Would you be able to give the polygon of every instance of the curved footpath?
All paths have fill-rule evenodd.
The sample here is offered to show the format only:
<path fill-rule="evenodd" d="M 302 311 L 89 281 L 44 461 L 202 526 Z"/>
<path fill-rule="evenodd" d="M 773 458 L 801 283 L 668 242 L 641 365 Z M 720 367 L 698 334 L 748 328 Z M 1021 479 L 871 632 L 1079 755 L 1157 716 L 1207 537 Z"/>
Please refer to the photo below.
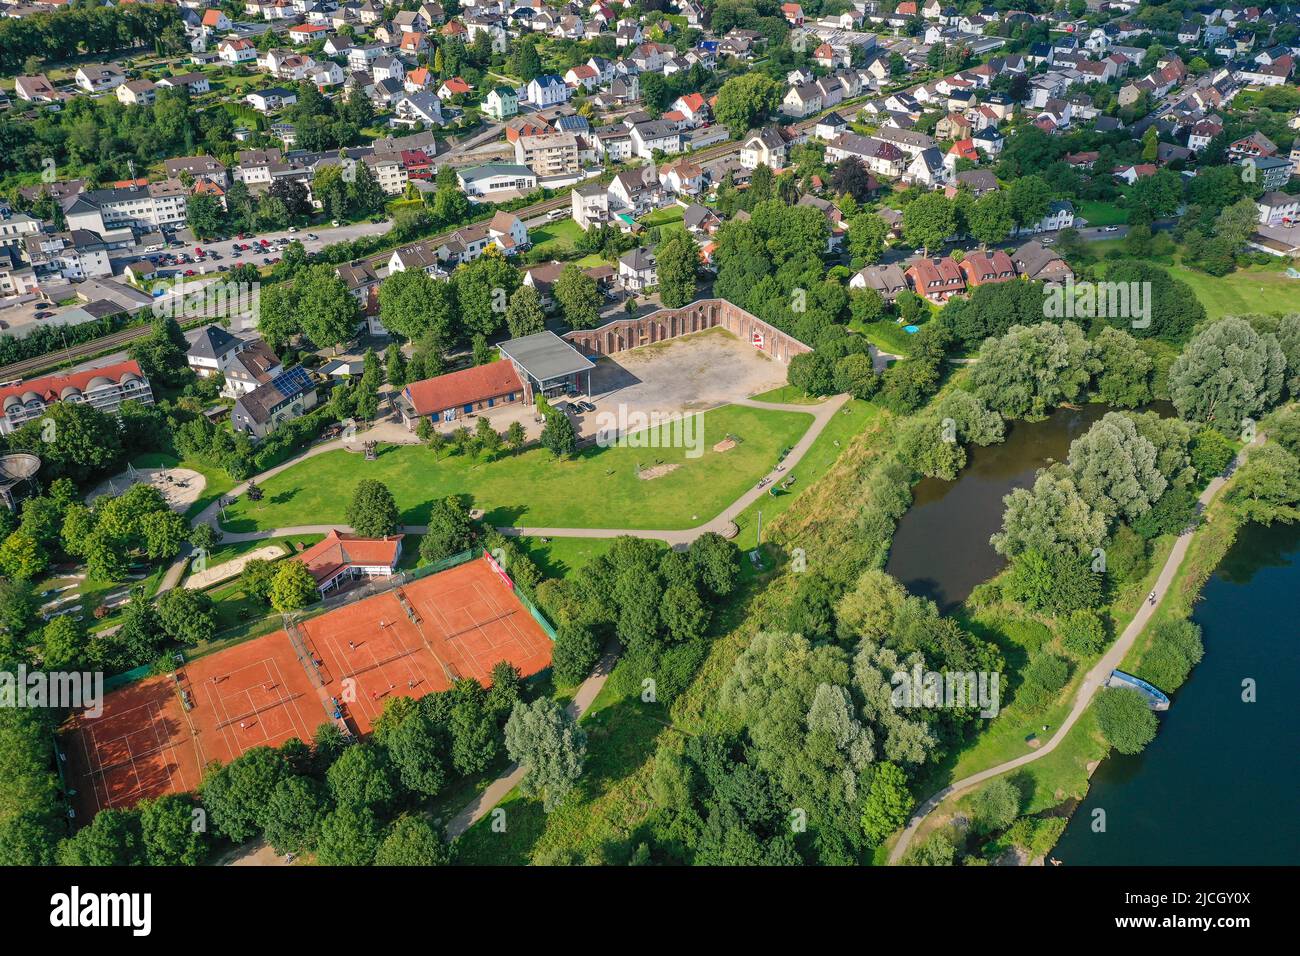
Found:
<path fill-rule="evenodd" d="M 752 486 L 714 518 L 693 528 L 681 530 L 666 530 L 614 528 L 565 528 L 501 526 L 496 529 L 504 535 L 517 536 L 604 538 L 626 535 L 664 541 L 670 545 L 686 545 L 708 531 L 721 533 L 742 512 L 766 493 L 773 482 L 787 476 L 804 456 L 834 416 L 849 400 L 849 395 L 837 395 L 815 405 L 780 404 L 743 399 L 731 404 L 810 415 L 814 420 L 787 455 L 779 469 L 775 468 L 767 473 L 768 482 Z M 326 523 L 243 532 L 223 532 L 223 543 L 239 543 L 294 535 L 325 534 L 332 529 L 346 532 L 351 529 L 346 524 Z M 302 455 L 256 476 L 253 481 L 261 482 L 311 457 L 345 447 L 340 439 L 313 447 Z M 175 587 L 184 571 L 187 556 L 182 556 L 167 572 L 159 591 Z M 217 520 L 220 509 L 214 502 L 195 517 L 194 523 L 208 523 L 220 530 Z M 427 525 L 406 525 L 399 528 L 403 533 L 420 534 L 427 532 Z M 226 494 L 236 496 L 244 493 L 249 485 L 245 481 Z"/>
<path fill-rule="evenodd" d="M 563 537 L 605 537 L 629 535 L 667 541 L 671 544 L 687 544 L 708 531 L 719 531 L 767 491 L 767 484 L 750 488 L 714 519 L 692 529 L 681 531 L 651 531 L 631 529 L 518 528 L 504 527 L 496 529 L 507 535 L 537 535 Z M 812 415 L 814 421 L 787 455 L 782 470 L 769 472 L 769 477 L 779 477 L 789 472 L 804 456 L 834 416 L 849 400 L 849 395 L 838 395 L 814 406 L 759 402 L 747 399 L 733 403 Z M 512 765 L 451 819 L 446 828 L 447 839 L 453 839 L 463 834 L 501 802 L 522 780 L 525 770 L 517 765 Z M 590 675 L 583 683 L 566 709 L 575 721 L 580 720 L 602 690 L 617 659 L 617 645 L 607 648 Z M 226 865 L 282 865 L 287 861 L 259 839 L 225 860 Z M 327 533 L 330 529 L 347 530 L 343 525 L 311 525 L 254 532 L 225 534 L 223 541 L 240 542 L 294 534 Z M 264 480 L 312 456 L 344 447 L 340 440 L 321 444 L 292 460 L 267 471 L 252 480 Z M 176 586 L 189 559 L 183 555 L 169 570 L 159 591 Z M 194 519 L 215 525 L 219 509 L 214 502 Z M 426 526 L 404 526 L 402 531 L 423 534 Z M 233 496 L 245 492 L 248 483 L 243 483 L 228 493 Z"/>
<path fill-rule="evenodd" d="M 898 864 L 906 852 L 923 821 L 949 796 L 1040 759 L 1054 751 L 1085 711 L 1096 692 L 1104 686 L 1111 672 L 1119 666 L 1159 607 L 1184 559 L 1195 531 L 1188 531 L 1179 536 L 1159 575 L 1155 587 L 1156 603 L 1144 602 L 1122 634 L 1087 674 L 1078 690 L 1072 707 L 1067 717 L 1047 743 L 1036 750 L 956 781 L 933 795 L 920 805 L 890 853 L 888 862 L 892 865 Z M 1247 449 L 1243 449 L 1236 457 L 1225 474 L 1212 480 L 1197 499 L 1202 513 L 1246 457 Z M 1256 443 L 1262 440 L 1262 434 L 1256 437 Z"/>

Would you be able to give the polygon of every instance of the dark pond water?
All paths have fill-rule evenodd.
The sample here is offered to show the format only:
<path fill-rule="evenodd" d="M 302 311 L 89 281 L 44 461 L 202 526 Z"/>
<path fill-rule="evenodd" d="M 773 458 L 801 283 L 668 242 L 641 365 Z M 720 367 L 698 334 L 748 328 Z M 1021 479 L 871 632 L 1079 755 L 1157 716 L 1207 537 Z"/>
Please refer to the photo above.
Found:
<path fill-rule="evenodd" d="M 898 525 L 886 570 L 913 593 L 933 599 L 946 612 L 964 600 L 974 587 L 1000 572 L 1005 562 L 989 545 L 989 537 L 1000 529 L 1004 508 L 1002 499 L 1015 488 L 1032 486 L 1036 471 L 1051 460 L 1064 461 L 1070 444 L 1110 409 L 1094 403 L 1079 409 L 1060 408 L 1044 421 L 1011 424 L 1004 443 L 984 448 L 968 448 L 968 464 L 955 482 L 925 478 L 913 488 L 914 503 Z"/>
<path fill-rule="evenodd" d="M 1155 739 L 1140 756 L 1110 755 L 1095 772 L 1087 798 L 1076 811 L 1053 854 L 1066 864 L 1151 865 L 1300 864 L 1300 821 L 1295 812 L 1296 793 L 1300 791 L 1300 762 L 1296 758 L 1296 708 L 1300 687 L 1300 526 L 1247 527 L 1206 586 L 1193 618 L 1203 629 L 1205 657 L 1174 697 Z M 1256 682 L 1256 703 L 1242 702 L 1243 680 Z M 1094 809 L 1105 810 L 1105 832 L 1093 832 Z"/>

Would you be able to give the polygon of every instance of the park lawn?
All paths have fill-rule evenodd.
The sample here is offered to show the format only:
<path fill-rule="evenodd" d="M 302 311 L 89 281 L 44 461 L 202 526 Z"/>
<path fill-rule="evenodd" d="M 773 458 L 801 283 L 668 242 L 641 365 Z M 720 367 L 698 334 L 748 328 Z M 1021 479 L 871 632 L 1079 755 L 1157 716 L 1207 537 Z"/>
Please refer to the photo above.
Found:
<path fill-rule="evenodd" d="M 1204 306 L 1209 319 L 1215 320 L 1227 315 L 1294 311 L 1296 299 L 1300 296 L 1300 280 L 1287 278 L 1285 265 L 1280 259 L 1277 265 L 1255 266 L 1239 269 L 1222 277 L 1216 277 L 1180 266 L 1172 266 L 1168 270 L 1172 276 L 1189 284 Z"/>
<path fill-rule="evenodd" d="M 833 417 L 791 473 L 798 479 L 793 490 L 762 497 L 743 511 L 735 520 L 740 532 L 733 541 L 742 552 L 750 551 L 757 545 L 758 513 L 762 512 L 764 525 L 786 511 L 803 492 L 815 484 L 831 467 L 851 438 L 859 433 L 881 413 L 879 407 L 859 400 L 851 400 Z M 752 563 L 742 560 L 742 577 L 752 574 Z"/>
<path fill-rule="evenodd" d="M 1129 217 L 1129 210 L 1123 209 L 1112 203 L 1094 200 L 1080 203 L 1077 211 L 1079 217 L 1087 221 L 1088 226 L 1102 226 L 1127 224 Z"/>
<path fill-rule="evenodd" d="M 824 397 L 808 395 L 797 388 L 787 384 L 767 391 L 750 396 L 750 400 L 778 404 L 818 405 L 825 401 Z"/>
<path fill-rule="evenodd" d="M 252 502 L 245 496 L 226 510 L 226 529 L 236 532 L 345 521 L 353 490 L 363 477 L 383 481 L 394 494 L 403 524 L 425 525 L 432 501 L 451 495 L 466 495 L 491 524 L 547 527 L 665 529 L 692 528 L 717 514 L 774 465 L 781 450 L 795 443 L 811 423 L 807 415 L 729 405 L 703 413 L 700 429 L 703 435 L 703 454 L 692 458 L 687 448 L 586 447 L 571 460 L 556 460 L 541 447 L 487 461 L 443 452 L 440 459 L 424 446 L 381 446 L 376 462 L 368 463 L 348 451 L 329 452 L 304 461 L 265 481 L 262 501 Z M 638 477 L 639 470 L 661 463 L 679 467 L 650 481 Z M 728 452 L 715 452 L 712 446 L 730 434 L 742 440 Z"/>

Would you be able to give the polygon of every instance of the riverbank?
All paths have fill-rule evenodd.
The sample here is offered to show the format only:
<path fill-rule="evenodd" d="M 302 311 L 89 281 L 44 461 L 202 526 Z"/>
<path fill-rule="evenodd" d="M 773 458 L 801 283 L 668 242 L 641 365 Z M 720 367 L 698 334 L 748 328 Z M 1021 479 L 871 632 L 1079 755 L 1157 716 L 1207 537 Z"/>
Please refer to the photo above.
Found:
<path fill-rule="evenodd" d="M 1204 584 L 1191 619 L 1201 630 L 1206 654 L 1174 696 L 1174 706 L 1162 716 L 1159 734 L 1140 755 L 1111 754 L 1092 778 L 1087 798 L 1079 806 L 1052 853 L 1066 865 L 1294 865 L 1300 852 L 1300 820 L 1259 811 L 1263 808 L 1288 805 L 1298 782 L 1295 762 L 1286 760 L 1282 729 L 1294 722 L 1291 703 L 1300 691 L 1300 656 L 1294 642 L 1294 596 L 1300 589 L 1300 527 L 1278 523 L 1268 526 L 1251 523 L 1239 528 L 1236 540 Z"/>

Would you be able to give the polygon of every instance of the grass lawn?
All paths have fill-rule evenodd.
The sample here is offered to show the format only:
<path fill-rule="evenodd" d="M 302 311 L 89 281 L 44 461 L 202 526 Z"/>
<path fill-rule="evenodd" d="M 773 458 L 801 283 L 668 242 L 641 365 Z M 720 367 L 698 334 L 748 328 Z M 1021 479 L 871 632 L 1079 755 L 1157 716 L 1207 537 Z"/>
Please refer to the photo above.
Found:
<path fill-rule="evenodd" d="M 605 554 L 611 549 L 616 539 L 612 538 L 585 538 L 553 537 L 544 541 L 537 537 L 521 537 L 516 539 L 547 578 L 564 578 L 580 569 L 592 560 Z"/>
<path fill-rule="evenodd" d="M 684 218 L 684 209 L 676 204 L 656 210 L 639 219 L 642 225 L 648 228 L 682 222 Z"/>
<path fill-rule="evenodd" d="M 886 318 L 869 323 L 851 322 L 848 328 L 863 335 L 880 350 L 905 356 L 910 354 L 912 335 L 904 331 L 903 327 L 892 319 Z"/>
<path fill-rule="evenodd" d="M 758 513 L 762 512 L 762 520 L 766 524 L 788 509 L 802 492 L 810 487 L 827 472 L 851 437 L 857 434 L 880 414 L 878 406 L 852 399 L 834 416 L 792 472 L 797 480 L 791 491 L 761 497 L 735 519 L 740 531 L 734 541 L 743 552 L 753 549 L 757 545 Z M 742 573 L 747 575 L 753 572 L 753 565 L 747 560 L 742 562 Z"/>
<path fill-rule="evenodd" d="M 787 384 L 767 391 L 750 396 L 750 400 L 781 404 L 817 405 L 825 401 L 823 397 L 810 396 L 793 386 Z"/>
<path fill-rule="evenodd" d="M 1180 266 L 1173 266 L 1168 269 L 1171 275 L 1188 283 L 1204 306 L 1210 319 L 1256 312 L 1294 312 L 1296 299 L 1300 296 L 1300 281 L 1286 277 L 1286 264 L 1280 259 L 1277 265 L 1253 266 L 1237 270 L 1223 277 L 1215 277 Z"/>
<path fill-rule="evenodd" d="M 1121 208 L 1112 203 L 1099 201 L 1087 201 L 1079 204 L 1078 210 L 1078 216 L 1086 220 L 1089 226 L 1102 226 L 1126 224 L 1129 218 L 1129 211 Z"/>
<path fill-rule="evenodd" d="M 536 250 L 545 250 L 552 254 L 562 250 L 570 250 L 574 248 L 578 239 L 582 234 L 581 227 L 570 218 L 547 223 L 530 231 L 530 237 Z"/>
<path fill-rule="evenodd" d="M 728 405 L 703 414 L 703 454 L 689 459 L 687 448 L 585 448 L 572 460 L 558 461 L 540 447 L 487 462 L 444 453 L 440 461 L 423 446 L 381 446 L 377 461 L 367 463 L 353 453 L 338 450 L 311 458 L 266 481 L 260 503 L 243 499 L 226 509 L 228 530 L 241 531 L 343 521 L 354 487 L 363 477 L 383 481 L 395 495 L 403 524 L 426 524 L 431 501 L 453 494 L 469 496 L 490 524 L 568 527 L 689 528 L 708 520 L 734 500 L 774 464 L 781 450 L 795 443 L 808 427 L 811 419 L 803 414 Z M 679 467 L 652 480 L 639 479 L 637 471 L 660 463 Z M 728 452 L 714 452 L 713 445 L 730 433 L 743 440 Z"/>

